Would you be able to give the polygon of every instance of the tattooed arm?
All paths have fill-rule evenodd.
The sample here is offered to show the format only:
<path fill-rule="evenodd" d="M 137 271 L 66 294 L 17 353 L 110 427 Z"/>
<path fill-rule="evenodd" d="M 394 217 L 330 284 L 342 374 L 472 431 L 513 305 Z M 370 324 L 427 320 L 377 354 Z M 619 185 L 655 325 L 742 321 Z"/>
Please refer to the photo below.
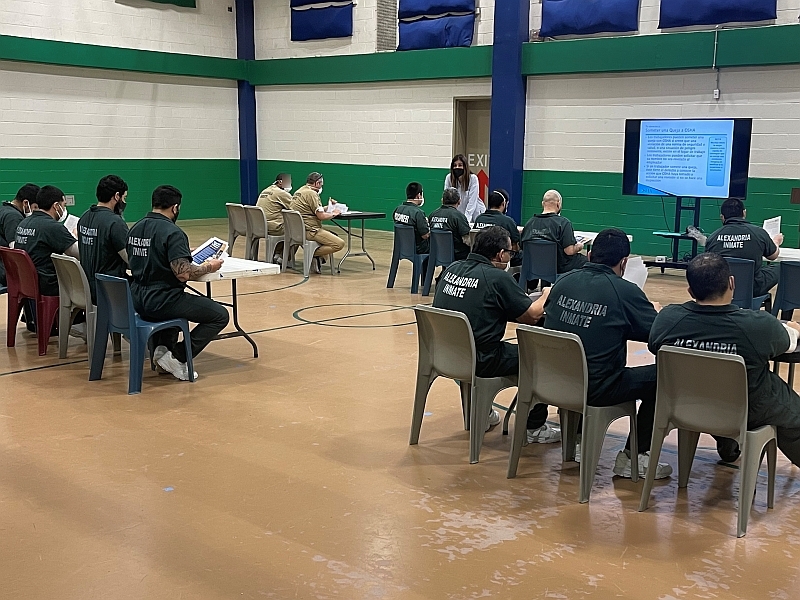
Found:
<path fill-rule="evenodd" d="M 186 258 L 182 258 L 170 262 L 171 268 L 177 279 L 183 283 L 192 280 L 197 280 L 206 274 L 216 272 L 221 268 L 223 261 L 216 259 L 210 259 L 200 265 L 196 265 Z"/>

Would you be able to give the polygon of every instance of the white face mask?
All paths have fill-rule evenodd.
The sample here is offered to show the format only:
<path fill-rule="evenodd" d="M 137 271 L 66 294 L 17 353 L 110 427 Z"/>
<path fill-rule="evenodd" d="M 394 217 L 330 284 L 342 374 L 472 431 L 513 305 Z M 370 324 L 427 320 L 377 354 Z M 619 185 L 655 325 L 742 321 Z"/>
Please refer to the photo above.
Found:
<path fill-rule="evenodd" d="M 323 190 L 322 186 L 321 188 L 320 186 L 319 190 L 317 190 L 318 195 L 321 197 Z"/>
<path fill-rule="evenodd" d="M 287 186 L 289 187 L 284 187 L 283 190 L 288 193 L 291 192 L 292 188 L 292 186 Z"/>
<path fill-rule="evenodd" d="M 62 223 L 66 221 L 68 215 L 68 211 L 65 206 L 62 209 L 61 205 L 56 205 L 57 209 L 57 214 L 60 212 L 58 219 L 59 222 Z"/>
<path fill-rule="evenodd" d="M 425 196 L 423 196 L 423 197 L 419 199 L 419 205 L 421 206 L 425 206 Z"/>
<path fill-rule="evenodd" d="M 23 213 L 25 217 L 27 217 L 31 216 L 33 212 L 30 207 L 30 205 L 27 201 L 23 203 Z"/>

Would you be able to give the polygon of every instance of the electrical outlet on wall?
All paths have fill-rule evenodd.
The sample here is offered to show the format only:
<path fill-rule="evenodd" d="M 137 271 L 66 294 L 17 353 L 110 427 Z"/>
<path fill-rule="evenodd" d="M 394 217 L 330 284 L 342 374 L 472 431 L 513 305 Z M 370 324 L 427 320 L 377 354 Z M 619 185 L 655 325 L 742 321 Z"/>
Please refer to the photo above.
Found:
<path fill-rule="evenodd" d="M 75 204 L 75 196 L 73 195 L 65 195 L 65 202 L 66 206 L 74 206 Z"/>

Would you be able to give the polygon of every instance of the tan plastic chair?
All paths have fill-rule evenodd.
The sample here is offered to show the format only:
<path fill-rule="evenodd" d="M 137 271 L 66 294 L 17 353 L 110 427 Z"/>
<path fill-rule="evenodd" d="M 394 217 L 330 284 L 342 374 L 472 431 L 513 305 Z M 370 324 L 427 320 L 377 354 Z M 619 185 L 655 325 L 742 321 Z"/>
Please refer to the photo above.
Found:
<path fill-rule="evenodd" d="M 297 247 L 303 248 L 303 273 L 304 277 L 308 277 L 313 259 L 314 252 L 320 246 L 315 241 L 306 239 L 305 225 L 299 212 L 285 209 L 281 211 L 283 216 L 284 224 L 284 245 L 281 271 L 285 272 L 288 267 L 290 259 L 294 267 L 294 257 Z M 334 275 L 334 259 L 332 253 L 328 258 L 331 270 L 331 275 Z"/>
<path fill-rule="evenodd" d="M 261 207 L 257 206 L 244 206 L 249 234 L 248 251 L 247 259 L 254 260 L 258 260 L 260 240 L 265 239 L 267 243 L 265 262 L 272 262 L 275 249 L 278 243 L 284 241 L 284 236 L 279 236 L 269 235 L 266 215 Z"/>
<path fill-rule="evenodd" d="M 457 380 L 461 389 L 462 410 L 465 430 L 470 430 L 470 463 L 477 463 L 488 422 L 488 416 L 494 399 L 500 391 L 517 385 L 517 377 L 480 378 L 475 376 L 476 354 L 473 333 L 467 317 L 463 313 L 420 305 L 414 307 L 418 329 L 419 347 L 418 368 L 410 440 L 410 446 L 418 443 L 427 397 L 432 384 L 439 376 Z"/>
<path fill-rule="evenodd" d="M 246 241 L 248 238 L 247 217 L 243 205 L 238 203 L 226 203 L 226 207 L 228 218 L 229 231 L 228 240 L 228 251 L 229 255 L 233 256 L 233 247 L 236 240 L 239 236 L 245 236 Z M 248 252 L 248 247 L 245 250 L 245 257 Z"/>
<path fill-rule="evenodd" d="M 631 478 L 635 483 L 638 479 L 638 468 L 636 409 L 635 401 L 614 406 L 596 407 L 587 405 L 588 373 L 585 354 L 580 337 L 574 334 L 520 324 L 517 328 L 520 360 L 520 371 L 517 407 L 507 477 L 512 478 L 516 476 L 521 449 L 525 440 L 527 416 L 533 403 L 543 403 L 558 407 L 562 426 L 562 458 L 564 462 L 575 460 L 578 420 L 583 415 L 581 450 L 579 502 L 588 503 L 605 436 L 611 423 L 620 418 L 629 417 L 631 436 Z"/>
<path fill-rule="evenodd" d="M 474 248 L 475 236 L 476 238 L 477 234 L 482 230 L 480 229 L 476 229 L 472 228 L 474 229 L 470 229 L 468 236 L 469 242 L 468 242 L 470 249 Z"/>
<path fill-rule="evenodd" d="M 773 508 L 777 444 L 775 426 L 764 426 L 749 432 L 747 428 L 748 406 L 748 392 L 746 366 L 741 356 L 666 346 L 660 349 L 657 357 L 658 371 L 657 394 L 653 434 L 650 452 L 650 467 L 646 474 L 639 508 L 641 512 L 647 509 L 654 478 L 653 466 L 657 465 L 664 438 L 673 429 L 678 428 L 678 459 L 679 489 L 687 486 L 700 432 L 735 439 L 739 442 L 742 454 L 740 473 L 737 537 L 744 537 L 754 495 L 756 481 L 763 455 L 766 450 L 768 469 L 767 506 Z"/>

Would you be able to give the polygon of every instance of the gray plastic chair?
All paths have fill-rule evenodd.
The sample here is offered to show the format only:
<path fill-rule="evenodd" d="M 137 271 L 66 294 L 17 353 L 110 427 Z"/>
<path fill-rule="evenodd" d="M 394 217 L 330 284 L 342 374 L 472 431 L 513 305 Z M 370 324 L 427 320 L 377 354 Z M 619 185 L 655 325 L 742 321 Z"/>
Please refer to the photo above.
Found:
<path fill-rule="evenodd" d="M 228 251 L 229 255 L 233 256 L 233 247 L 236 240 L 239 236 L 245 236 L 246 241 L 248 238 L 247 217 L 243 205 L 239 203 L 226 203 L 226 207 L 228 218 L 229 231 L 228 240 Z M 249 248 L 245 248 L 245 254 L 246 256 Z"/>
<path fill-rule="evenodd" d="M 258 260 L 260 240 L 265 239 L 267 243 L 265 262 L 271 262 L 274 254 L 275 248 L 279 242 L 283 242 L 285 236 L 279 236 L 269 235 L 266 215 L 261 207 L 257 206 L 244 206 L 249 234 L 249 241 L 247 246 L 248 252 L 247 259 L 254 260 Z"/>
<path fill-rule="evenodd" d="M 306 239 L 305 225 L 299 212 L 285 209 L 281 211 L 283 216 L 284 224 L 284 245 L 281 271 L 285 272 L 288 267 L 290 259 L 294 267 L 294 257 L 297 247 L 303 248 L 303 273 L 304 277 L 308 277 L 313 259 L 314 252 L 320 246 L 315 241 Z M 332 253 L 328 258 L 331 270 L 331 275 L 334 275 L 334 259 Z"/>
<path fill-rule="evenodd" d="M 92 304 L 90 289 L 87 278 L 79 261 L 72 257 L 60 254 L 53 254 L 52 257 L 58 281 L 60 302 L 59 315 L 59 358 L 66 358 L 70 331 L 73 320 L 82 309 L 86 314 L 86 338 L 89 361 L 91 363 L 92 352 L 96 325 L 96 307 Z"/>
<path fill-rule="evenodd" d="M 418 444 L 427 397 L 432 383 L 440 376 L 456 380 L 460 387 L 465 431 L 470 430 L 470 463 L 477 463 L 488 422 L 488 416 L 494 399 L 500 391 L 517 385 L 517 377 L 480 378 L 475 376 L 476 353 L 473 333 L 467 317 L 463 313 L 420 305 L 414 308 L 417 323 L 419 349 L 418 366 L 410 441 L 410 445 Z"/>
<path fill-rule="evenodd" d="M 750 432 L 747 428 L 748 406 L 748 392 L 746 366 L 741 356 L 666 346 L 660 349 L 657 357 L 658 377 L 653 436 L 650 451 L 650 466 L 646 474 L 639 508 L 641 512 L 647 509 L 654 478 L 653 466 L 657 465 L 664 438 L 673 429 L 678 428 L 678 459 L 679 489 L 687 486 L 700 432 L 736 439 L 739 443 L 742 453 L 740 475 L 737 537 L 744 537 L 754 495 L 756 481 L 763 455 L 766 450 L 768 469 L 767 506 L 773 508 L 777 446 L 775 426 L 764 426 Z"/>
<path fill-rule="evenodd" d="M 633 449 L 637 449 L 636 402 L 628 402 L 614 406 L 596 407 L 587 405 L 588 373 L 585 354 L 580 337 L 574 334 L 525 325 L 518 325 L 517 332 L 520 360 L 520 371 L 518 397 L 507 477 L 512 478 L 516 476 L 521 449 L 525 440 L 527 416 L 533 403 L 539 402 L 558 407 L 562 426 L 562 458 L 564 462 L 575 460 L 578 420 L 583 415 L 581 450 L 579 502 L 588 503 L 605 436 L 611 423 L 618 419 L 628 417 L 630 421 L 631 443 Z M 631 451 L 631 478 L 635 483 L 638 479 L 638 452 Z"/>

